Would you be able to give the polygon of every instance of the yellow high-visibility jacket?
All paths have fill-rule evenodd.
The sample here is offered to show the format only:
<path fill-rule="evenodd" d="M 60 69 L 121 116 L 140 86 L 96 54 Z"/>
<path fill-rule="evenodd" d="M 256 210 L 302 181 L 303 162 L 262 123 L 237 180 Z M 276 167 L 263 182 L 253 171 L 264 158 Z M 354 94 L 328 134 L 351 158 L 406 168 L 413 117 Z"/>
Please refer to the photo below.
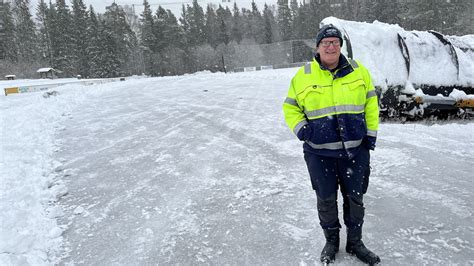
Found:
<path fill-rule="evenodd" d="M 300 68 L 292 80 L 283 107 L 285 120 L 289 128 L 297 135 L 300 140 L 305 141 L 304 150 L 315 153 L 319 155 L 340 158 L 351 158 L 356 155 L 362 143 L 373 149 L 375 145 L 379 121 L 378 99 L 368 70 L 359 62 L 352 60 L 348 61 L 342 54 L 338 69 L 333 73 L 318 63 L 317 57 L 311 62 Z"/>

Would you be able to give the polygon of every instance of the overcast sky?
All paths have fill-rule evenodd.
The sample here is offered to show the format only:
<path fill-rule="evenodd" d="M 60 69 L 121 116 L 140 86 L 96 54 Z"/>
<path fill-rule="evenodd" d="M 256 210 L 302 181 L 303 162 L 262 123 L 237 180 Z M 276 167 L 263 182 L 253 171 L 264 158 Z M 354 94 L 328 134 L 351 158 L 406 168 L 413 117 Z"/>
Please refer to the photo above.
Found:
<path fill-rule="evenodd" d="M 157 9 L 158 5 L 162 5 L 162 7 L 166 9 L 170 9 L 178 18 L 181 14 L 181 8 L 182 4 L 192 3 L 192 0 L 147 0 L 150 4 L 153 11 Z M 250 9 L 252 0 L 198 0 L 199 3 L 203 8 L 205 12 L 208 3 L 220 4 L 224 6 L 228 5 L 231 10 L 235 1 L 240 9 L 244 7 Z M 87 6 L 92 5 L 97 12 L 101 13 L 105 12 L 105 7 L 108 6 L 114 2 L 113 0 L 83 0 Z M 143 0 L 117 0 L 116 3 L 122 5 L 128 4 L 129 5 L 136 5 L 135 8 L 137 15 L 142 11 Z M 266 2 L 269 5 L 276 5 L 277 0 L 254 0 L 258 7 L 260 12 L 262 12 Z M 40 0 L 30 0 L 32 8 L 32 14 L 36 13 L 37 4 Z M 71 7 L 70 0 L 66 0 Z M 229 2 L 222 2 L 224 1 L 231 1 Z"/>

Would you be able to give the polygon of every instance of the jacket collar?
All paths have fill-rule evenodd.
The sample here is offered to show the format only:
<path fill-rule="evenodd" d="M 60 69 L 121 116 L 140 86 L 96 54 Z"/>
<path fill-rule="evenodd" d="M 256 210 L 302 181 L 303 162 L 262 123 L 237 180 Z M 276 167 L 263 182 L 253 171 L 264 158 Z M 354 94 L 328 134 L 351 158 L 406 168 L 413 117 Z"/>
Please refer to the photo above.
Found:
<path fill-rule="evenodd" d="M 318 64 L 321 69 L 324 70 L 331 72 L 333 74 L 334 78 L 341 78 L 349 74 L 354 71 L 354 70 L 350 64 L 345 56 L 341 53 L 339 58 L 339 62 L 336 68 L 337 69 L 332 70 L 332 71 L 321 64 L 319 52 L 318 54 L 317 52 L 314 58 L 315 60 Z"/>

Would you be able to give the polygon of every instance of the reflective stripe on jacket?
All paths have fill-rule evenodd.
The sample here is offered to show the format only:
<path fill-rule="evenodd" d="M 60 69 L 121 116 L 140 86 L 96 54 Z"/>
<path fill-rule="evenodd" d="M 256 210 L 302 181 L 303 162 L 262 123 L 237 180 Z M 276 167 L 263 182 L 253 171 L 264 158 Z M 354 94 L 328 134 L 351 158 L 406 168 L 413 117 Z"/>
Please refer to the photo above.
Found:
<path fill-rule="evenodd" d="M 379 113 L 377 96 L 368 70 L 358 62 L 353 60 L 349 61 L 341 54 L 339 68 L 333 73 L 321 66 L 316 59 L 300 68 L 292 80 L 283 107 L 286 123 L 297 136 L 300 130 L 307 130 L 303 127 L 310 127 L 311 135 L 305 139 L 304 150 L 325 156 L 352 158 L 357 152 L 365 136 L 376 137 L 379 123 Z"/>

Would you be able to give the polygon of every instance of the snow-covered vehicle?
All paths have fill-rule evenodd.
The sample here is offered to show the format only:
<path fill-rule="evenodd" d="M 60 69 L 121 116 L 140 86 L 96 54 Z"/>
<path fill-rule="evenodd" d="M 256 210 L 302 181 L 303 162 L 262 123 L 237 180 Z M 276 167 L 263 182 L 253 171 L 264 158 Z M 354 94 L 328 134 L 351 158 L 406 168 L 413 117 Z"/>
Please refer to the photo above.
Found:
<path fill-rule="evenodd" d="M 372 23 L 347 21 L 332 17 L 328 17 L 321 22 L 322 25 L 332 24 L 341 29 L 344 35 L 344 45 L 341 52 L 348 57 L 359 60 L 371 71 L 374 83 L 380 96 L 380 103 L 381 111 L 384 117 L 418 118 L 432 115 L 443 118 L 452 116 L 469 117 L 473 116 L 474 98 L 474 35 L 458 36 L 446 36 L 434 31 L 407 31 L 397 25 L 383 23 L 376 21 Z"/>

